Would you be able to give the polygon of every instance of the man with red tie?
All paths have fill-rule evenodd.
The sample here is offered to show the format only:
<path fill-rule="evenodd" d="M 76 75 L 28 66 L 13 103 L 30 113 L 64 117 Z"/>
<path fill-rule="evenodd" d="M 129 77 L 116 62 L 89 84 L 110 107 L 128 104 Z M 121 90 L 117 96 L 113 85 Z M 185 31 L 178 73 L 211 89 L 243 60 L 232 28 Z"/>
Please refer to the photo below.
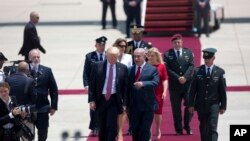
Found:
<path fill-rule="evenodd" d="M 125 104 L 126 102 L 125 94 L 127 94 L 128 70 L 126 66 L 116 61 L 119 55 L 119 49 L 115 47 L 108 48 L 106 53 L 107 55 L 107 60 L 99 62 L 93 64 L 91 71 L 91 78 L 89 88 L 89 99 L 90 109 L 97 111 L 97 121 L 99 129 L 99 133 L 98 135 L 99 141 L 115 141 L 117 134 L 117 122 L 118 114 L 121 114 L 126 108 Z"/>
<path fill-rule="evenodd" d="M 132 131 L 132 133 L 133 141 L 146 141 L 150 140 L 150 130 L 154 115 L 154 112 L 157 108 L 157 103 L 154 91 L 154 88 L 158 85 L 159 81 L 159 78 L 157 69 L 153 66 L 145 62 L 146 56 L 146 50 L 142 48 L 137 48 L 134 52 L 134 59 L 135 65 L 131 67 L 130 73 L 129 74 L 128 91 L 128 95 L 127 104 L 129 108 L 130 120 L 130 127 Z"/>

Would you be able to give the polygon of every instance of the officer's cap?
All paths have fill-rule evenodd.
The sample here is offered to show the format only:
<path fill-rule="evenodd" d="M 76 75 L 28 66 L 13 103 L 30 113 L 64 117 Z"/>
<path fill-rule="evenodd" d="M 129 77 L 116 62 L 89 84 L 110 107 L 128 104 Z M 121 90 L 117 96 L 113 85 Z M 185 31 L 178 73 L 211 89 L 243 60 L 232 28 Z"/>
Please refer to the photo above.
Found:
<path fill-rule="evenodd" d="M 139 34 L 143 31 L 144 27 L 145 26 L 137 25 L 132 25 L 130 26 L 132 34 Z"/>
<path fill-rule="evenodd" d="M 205 59 L 209 59 L 212 58 L 217 51 L 215 48 L 207 48 L 203 50 L 202 49 L 203 55 L 204 60 Z"/>
<path fill-rule="evenodd" d="M 171 41 L 182 39 L 182 35 L 180 34 L 175 34 L 171 37 Z"/>
<path fill-rule="evenodd" d="M 95 40 L 97 42 L 95 43 L 106 44 L 107 38 L 104 36 L 102 36 L 100 37 Z"/>
<path fill-rule="evenodd" d="M 7 61 L 8 60 L 1 51 L 0 53 L 0 61 Z"/>

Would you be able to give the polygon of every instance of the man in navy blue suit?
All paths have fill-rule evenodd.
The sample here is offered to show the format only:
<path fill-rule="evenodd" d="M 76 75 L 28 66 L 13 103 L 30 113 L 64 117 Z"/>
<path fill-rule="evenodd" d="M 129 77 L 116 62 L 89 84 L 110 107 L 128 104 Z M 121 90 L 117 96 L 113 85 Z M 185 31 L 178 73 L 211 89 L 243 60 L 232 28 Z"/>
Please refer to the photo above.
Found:
<path fill-rule="evenodd" d="M 37 112 L 37 118 L 35 122 L 35 124 L 38 130 L 38 141 L 46 141 L 48 132 L 49 122 L 49 113 L 51 116 L 54 115 L 57 109 L 58 103 L 58 89 L 57 84 L 53 75 L 51 68 L 44 66 L 40 64 L 40 51 L 37 49 L 32 49 L 29 53 L 29 59 L 33 62 L 29 64 L 29 68 L 31 75 L 34 79 L 35 83 L 35 89 L 37 93 L 37 98 L 36 107 L 38 111 Z M 50 100 L 49 102 L 48 95 L 50 96 Z"/>
<path fill-rule="evenodd" d="M 128 81 L 128 71 L 127 67 L 123 64 L 117 62 L 118 57 L 120 52 L 118 48 L 114 47 L 107 48 L 107 60 L 99 62 L 93 64 L 91 72 L 91 77 L 89 91 L 89 100 L 90 108 L 96 111 L 97 115 L 97 119 L 99 128 L 99 134 L 98 132 L 99 141 L 115 141 L 118 132 L 117 127 L 117 122 L 118 114 L 121 114 L 126 108 L 125 104 L 126 104 L 127 85 Z"/>
<path fill-rule="evenodd" d="M 128 91 L 129 96 L 128 94 L 127 104 L 129 108 L 130 120 L 130 127 L 132 131 L 133 141 L 146 141 L 150 140 L 150 136 L 151 136 L 150 130 L 154 115 L 154 112 L 157 108 L 157 103 L 154 91 L 154 88 L 158 85 L 159 81 L 159 78 L 157 69 L 153 66 L 145 62 L 146 56 L 146 50 L 142 48 L 137 48 L 134 52 L 134 59 L 135 65 L 131 67 L 129 72 Z"/>
<path fill-rule="evenodd" d="M 86 55 L 85 60 L 84 68 L 83 73 L 83 84 L 86 90 L 88 90 L 89 86 L 89 84 L 91 76 L 90 77 L 91 70 L 91 66 L 94 62 L 103 61 L 104 61 L 106 57 L 105 56 L 105 47 L 107 39 L 105 36 L 101 36 L 94 41 L 96 41 L 95 48 L 96 46 L 96 50 L 91 52 Z M 96 136 L 98 132 L 97 130 L 96 115 L 95 111 L 94 111 L 90 109 L 90 120 L 89 129 L 93 130 L 92 131 L 92 135 L 95 136 Z"/>

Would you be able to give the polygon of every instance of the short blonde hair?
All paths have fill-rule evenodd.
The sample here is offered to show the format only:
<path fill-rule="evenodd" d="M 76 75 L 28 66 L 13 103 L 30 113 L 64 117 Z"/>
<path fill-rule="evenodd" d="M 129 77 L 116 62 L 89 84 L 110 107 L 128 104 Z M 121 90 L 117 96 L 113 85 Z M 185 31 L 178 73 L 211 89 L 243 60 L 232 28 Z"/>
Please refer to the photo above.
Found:
<path fill-rule="evenodd" d="M 120 55 L 120 51 L 117 47 L 111 46 L 113 47 L 109 47 L 106 52 L 109 56 L 109 53 L 111 55 L 115 55 L 119 56 Z"/>
<path fill-rule="evenodd" d="M 157 59 L 157 63 L 162 63 L 160 64 L 164 63 L 162 57 L 161 53 L 160 52 L 156 47 L 153 47 L 149 49 L 147 53 L 154 53 L 155 54 Z"/>

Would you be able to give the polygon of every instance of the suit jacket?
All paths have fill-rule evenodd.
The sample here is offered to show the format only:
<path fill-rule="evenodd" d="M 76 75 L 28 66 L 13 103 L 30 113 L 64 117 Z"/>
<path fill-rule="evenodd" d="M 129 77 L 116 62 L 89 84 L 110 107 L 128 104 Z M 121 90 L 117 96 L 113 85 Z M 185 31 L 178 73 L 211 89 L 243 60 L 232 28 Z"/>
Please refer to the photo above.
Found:
<path fill-rule="evenodd" d="M 138 47 L 135 47 L 134 42 L 133 40 L 128 42 L 128 46 L 126 50 L 126 53 L 131 54 L 133 54 L 134 50 Z M 147 42 L 142 40 L 141 41 L 140 45 L 139 43 L 139 48 L 149 49 L 153 47 Z"/>
<path fill-rule="evenodd" d="M 57 110 L 58 102 L 58 89 L 57 84 L 53 75 L 51 68 L 41 65 L 39 65 L 37 73 L 31 70 L 31 67 L 30 70 L 31 76 L 34 78 L 35 82 L 35 87 L 37 94 L 37 98 L 36 107 L 39 113 L 40 112 L 49 112 L 50 107 L 51 108 Z M 50 100 L 49 102 L 48 95 L 50 95 Z"/>
<path fill-rule="evenodd" d="M 38 36 L 37 31 L 35 26 L 36 25 L 31 22 L 28 22 L 25 27 L 24 32 L 24 39 L 23 44 L 18 54 L 20 54 L 24 56 L 28 55 L 30 50 L 35 49 L 33 48 L 37 48 L 44 53 L 46 52 L 44 48 L 41 46 L 39 37 Z"/>
<path fill-rule="evenodd" d="M 116 2 L 116 0 L 100 0 L 101 2 L 109 4 L 109 3 L 112 4 L 110 3 L 115 4 Z"/>
<path fill-rule="evenodd" d="M 9 123 L 9 122 L 14 124 L 14 122 L 15 124 L 14 119 L 10 118 L 10 116 L 8 115 L 10 112 L 7 108 L 6 104 L 1 100 L 3 99 L 0 99 L 0 131 L 2 128 L 2 126 L 8 123 Z M 14 100 L 11 101 L 13 101 L 15 108 L 16 106 L 15 98 L 11 98 L 13 97 L 10 98 Z"/>
<path fill-rule="evenodd" d="M 92 102 L 93 100 L 96 104 L 96 109 L 98 110 L 103 106 L 99 104 L 103 96 L 104 96 L 102 92 L 104 87 L 106 77 L 107 59 L 106 61 L 96 62 L 98 63 L 93 63 L 91 72 L 91 76 L 89 88 L 89 100 L 87 101 Z M 123 104 L 125 107 L 127 90 L 128 76 L 128 70 L 126 66 L 118 62 L 116 64 L 116 79 L 115 83 L 116 87 L 116 97 L 118 105 L 119 106 L 118 109 L 122 109 Z"/>
<path fill-rule="evenodd" d="M 210 105 L 214 104 L 218 104 L 220 105 L 220 109 L 222 109 L 226 110 L 227 103 L 226 88 L 226 82 L 224 77 L 225 71 L 221 68 L 217 66 L 214 66 L 211 73 L 211 77 L 209 79 L 206 75 L 206 72 L 205 65 L 201 65 L 195 72 L 192 81 L 190 89 L 189 98 L 189 107 L 191 106 L 196 108 L 198 110 L 205 110 L 206 104 Z"/>
<path fill-rule="evenodd" d="M 91 67 L 92 63 L 100 61 L 99 60 L 98 56 L 96 52 L 97 51 L 94 51 L 89 53 L 85 56 L 85 60 L 83 72 L 83 85 L 85 86 L 89 86 L 90 76 L 91 71 Z"/>
<path fill-rule="evenodd" d="M 173 48 L 164 53 L 164 61 L 168 72 L 169 80 L 169 89 L 172 90 L 187 90 L 190 84 L 192 76 L 194 70 L 194 66 L 193 53 L 190 49 L 184 48 L 182 48 L 182 55 L 178 60 L 177 58 L 174 50 Z M 183 85 L 179 83 L 178 79 L 180 76 L 184 76 L 186 78 L 187 82 Z"/>
<path fill-rule="evenodd" d="M 210 10 L 211 8 L 210 4 L 210 0 L 195 0 L 195 4 L 196 8 L 198 11 L 201 10 Z M 199 5 L 199 2 L 205 2 L 206 4 L 207 5 L 203 8 L 202 9 Z"/>
<path fill-rule="evenodd" d="M 130 109 L 136 109 L 142 111 L 154 111 L 157 107 L 157 103 L 154 90 L 158 84 L 159 82 L 159 78 L 157 69 L 153 66 L 149 64 L 146 63 L 144 67 L 142 69 L 140 75 L 139 82 L 140 80 L 143 84 L 143 87 L 139 89 L 136 89 L 134 86 L 136 71 L 136 65 L 132 66 L 129 71 L 128 94 L 127 105 Z"/>
<path fill-rule="evenodd" d="M 6 77 L 6 82 L 8 82 L 11 88 L 10 91 L 10 96 L 15 96 L 18 105 L 32 105 L 36 103 L 36 96 L 34 84 L 34 80 L 31 78 L 27 77 L 24 73 L 18 72 L 12 75 L 7 78 Z"/>

